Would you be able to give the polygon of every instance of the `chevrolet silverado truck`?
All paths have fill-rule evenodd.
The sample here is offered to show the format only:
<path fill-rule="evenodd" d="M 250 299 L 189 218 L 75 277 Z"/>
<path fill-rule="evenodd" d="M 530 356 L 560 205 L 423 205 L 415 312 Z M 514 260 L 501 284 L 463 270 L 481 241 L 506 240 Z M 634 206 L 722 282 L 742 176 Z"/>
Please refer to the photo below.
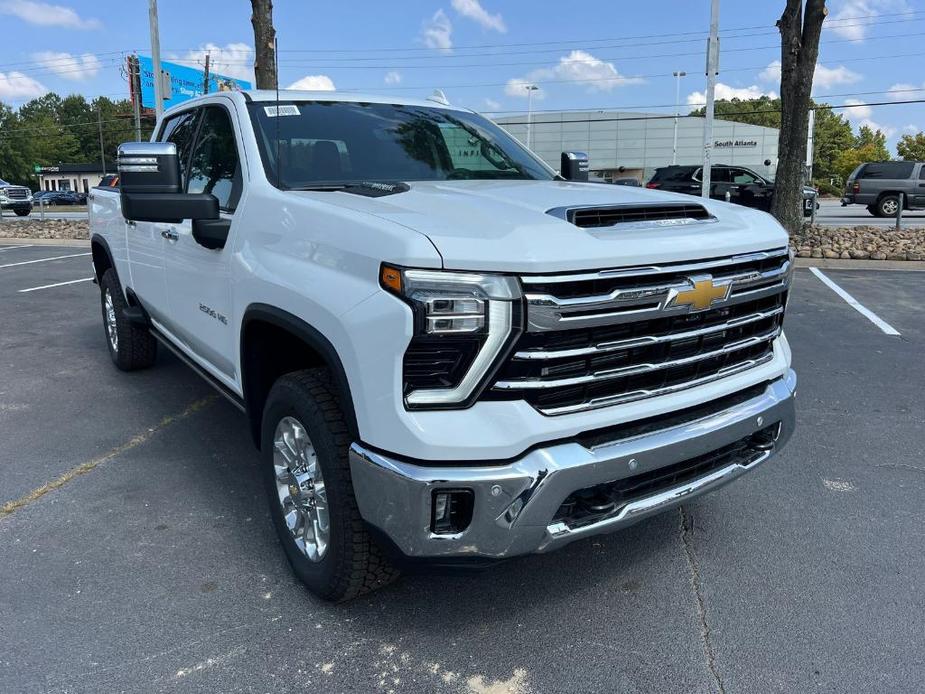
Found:
<path fill-rule="evenodd" d="M 793 271 L 786 233 L 768 214 L 736 205 L 650 190 L 587 183 L 587 157 L 565 152 L 558 174 L 491 121 L 445 102 L 323 92 L 247 91 L 194 98 L 164 113 L 149 143 L 126 143 L 118 149 L 120 189 L 94 188 L 90 201 L 92 256 L 108 350 L 117 368 L 129 371 L 154 365 L 159 344 L 188 364 L 243 412 L 258 450 L 273 523 L 293 570 L 316 595 L 342 601 L 389 582 L 406 563 L 483 564 L 518 555 L 555 550 L 574 540 L 620 529 L 719 487 L 764 463 L 786 443 L 794 427 L 795 377 L 782 323 Z"/>

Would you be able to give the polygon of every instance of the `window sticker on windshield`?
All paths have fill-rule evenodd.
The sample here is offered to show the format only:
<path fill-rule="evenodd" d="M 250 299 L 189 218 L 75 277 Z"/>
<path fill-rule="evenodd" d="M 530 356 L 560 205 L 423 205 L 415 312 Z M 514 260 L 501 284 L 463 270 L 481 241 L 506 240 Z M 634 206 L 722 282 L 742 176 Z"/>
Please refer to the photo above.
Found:
<path fill-rule="evenodd" d="M 267 117 L 272 117 L 299 116 L 300 112 L 298 106 L 294 105 L 280 105 L 278 106 L 274 105 L 272 106 L 265 106 L 264 110 Z"/>

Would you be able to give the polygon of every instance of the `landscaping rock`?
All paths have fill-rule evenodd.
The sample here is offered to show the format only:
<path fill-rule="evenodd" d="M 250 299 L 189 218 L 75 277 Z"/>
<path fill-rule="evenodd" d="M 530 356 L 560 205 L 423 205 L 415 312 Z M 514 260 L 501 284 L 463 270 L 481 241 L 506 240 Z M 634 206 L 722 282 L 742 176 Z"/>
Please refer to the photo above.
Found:
<path fill-rule="evenodd" d="M 0 238 L 51 239 L 89 239 L 89 225 L 88 220 L 70 220 L 48 219 L 43 222 L 37 219 L 23 219 L 11 220 L 4 218 L 0 226 Z"/>
<path fill-rule="evenodd" d="M 795 234 L 791 235 L 791 245 L 799 257 L 823 258 L 893 260 L 920 260 L 925 258 L 925 229 L 903 229 L 898 231 L 891 227 L 860 226 L 856 227 L 833 227 L 807 226 Z"/>

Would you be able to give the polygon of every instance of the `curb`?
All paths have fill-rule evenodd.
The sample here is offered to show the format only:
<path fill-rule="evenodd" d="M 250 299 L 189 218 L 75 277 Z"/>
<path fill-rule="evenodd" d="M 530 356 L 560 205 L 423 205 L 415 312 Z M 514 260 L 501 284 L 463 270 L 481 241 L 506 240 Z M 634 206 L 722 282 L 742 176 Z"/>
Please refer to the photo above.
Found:
<path fill-rule="evenodd" d="M 795 267 L 800 268 L 816 267 L 820 269 L 841 270 L 869 270 L 892 271 L 925 271 L 925 261 L 899 261 L 877 260 L 832 259 L 818 258 L 809 258 L 797 257 L 795 261 Z"/>

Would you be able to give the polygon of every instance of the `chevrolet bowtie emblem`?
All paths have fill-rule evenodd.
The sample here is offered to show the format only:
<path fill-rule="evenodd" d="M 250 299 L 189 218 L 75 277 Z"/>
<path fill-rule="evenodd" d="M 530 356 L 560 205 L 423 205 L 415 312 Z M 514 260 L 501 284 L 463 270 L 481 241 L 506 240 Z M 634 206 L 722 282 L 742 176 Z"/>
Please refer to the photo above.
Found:
<path fill-rule="evenodd" d="M 715 302 L 727 300 L 731 286 L 728 282 L 723 284 L 715 284 L 710 276 L 690 277 L 693 289 L 678 291 L 668 303 L 666 308 L 686 305 L 690 307 L 692 311 L 699 311 L 709 309 Z"/>

